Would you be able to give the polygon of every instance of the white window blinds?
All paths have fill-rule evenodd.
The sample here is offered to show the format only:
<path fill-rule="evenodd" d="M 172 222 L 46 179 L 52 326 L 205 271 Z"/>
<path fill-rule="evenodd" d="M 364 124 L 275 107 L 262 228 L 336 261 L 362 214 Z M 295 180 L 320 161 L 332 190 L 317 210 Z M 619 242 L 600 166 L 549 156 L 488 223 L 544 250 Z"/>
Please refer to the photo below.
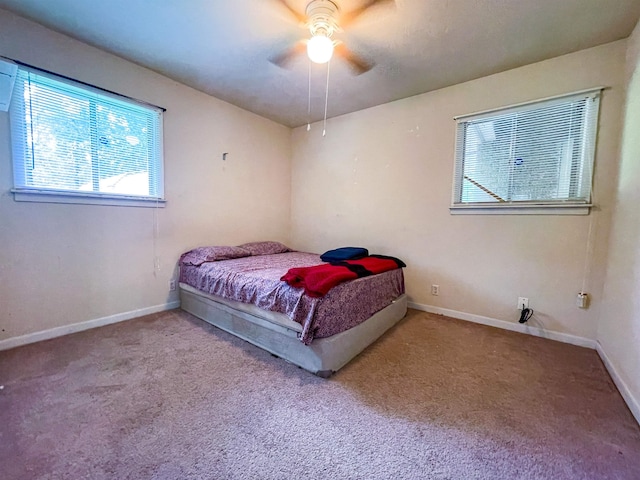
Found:
<path fill-rule="evenodd" d="M 480 114 L 459 118 L 457 129 L 453 206 L 478 205 L 528 205 L 586 204 L 590 201 L 600 93 L 600 89 Z"/>
<path fill-rule="evenodd" d="M 163 199 L 162 110 L 110 93 L 33 69 L 21 67 L 17 77 L 11 107 L 11 123 L 14 171 L 14 192 L 27 192 L 105 197 L 132 197 L 140 199 L 158 200 Z"/>

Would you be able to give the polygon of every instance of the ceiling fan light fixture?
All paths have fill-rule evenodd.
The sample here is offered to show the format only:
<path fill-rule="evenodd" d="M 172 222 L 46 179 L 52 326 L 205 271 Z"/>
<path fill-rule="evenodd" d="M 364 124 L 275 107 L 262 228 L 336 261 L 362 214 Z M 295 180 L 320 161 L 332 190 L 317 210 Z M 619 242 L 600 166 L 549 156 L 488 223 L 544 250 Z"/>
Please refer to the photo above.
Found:
<path fill-rule="evenodd" d="M 315 63 L 323 64 L 328 62 L 332 57 L 334 49 L 334 43 L 330 38 L 325 35 L 315 35 L 307 42 L 307 52 L 309 59 Z"/>

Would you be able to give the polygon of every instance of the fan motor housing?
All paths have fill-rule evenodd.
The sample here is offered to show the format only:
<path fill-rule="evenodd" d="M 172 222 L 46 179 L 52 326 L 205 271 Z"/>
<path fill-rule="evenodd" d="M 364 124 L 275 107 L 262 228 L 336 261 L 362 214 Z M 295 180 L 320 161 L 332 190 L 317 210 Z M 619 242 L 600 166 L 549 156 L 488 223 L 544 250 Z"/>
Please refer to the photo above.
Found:
<path fill-rule="evenodd" d="M 309 28 L 312 36 L 319 35 L 323 35 L 330 37 L 338 28 L 337 20 L 336 20 L 339 10 L 337 4 L 330 0 L 313 0 L 307 5 L 306 12 L 307 17 L 309 20 Z"/>

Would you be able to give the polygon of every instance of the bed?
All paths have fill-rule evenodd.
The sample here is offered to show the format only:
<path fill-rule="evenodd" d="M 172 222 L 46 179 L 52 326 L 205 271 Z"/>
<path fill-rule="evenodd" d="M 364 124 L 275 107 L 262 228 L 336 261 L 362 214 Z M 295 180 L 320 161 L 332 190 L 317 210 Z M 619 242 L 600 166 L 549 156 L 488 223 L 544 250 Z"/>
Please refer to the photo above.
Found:
<path fill-rule="evenodd" d="M 289 362 L 322 377 L 327 377 L 336 372 L 406 315 L 407 306 L 402 268 L 398 268 L 338 284 L 321 297 L 308 295 L 304 289 L 292 287 L 280 279 L 291 269 L 323 264 L 318 254 L 292 251 L 278 242 L 255 242 L 237 247 L 201 247 L 231 249 L 222 254 L 207 255 L 195 249 L 181 256 L 179 290 L 182 309 Z"/>

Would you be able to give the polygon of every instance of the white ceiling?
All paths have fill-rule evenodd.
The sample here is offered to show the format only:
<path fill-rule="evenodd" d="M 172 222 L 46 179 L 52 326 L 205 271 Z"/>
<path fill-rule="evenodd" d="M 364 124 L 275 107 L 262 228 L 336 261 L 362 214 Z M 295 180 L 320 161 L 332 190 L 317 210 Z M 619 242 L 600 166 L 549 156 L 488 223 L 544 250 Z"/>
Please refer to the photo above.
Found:
<path fill-rule="evenodd" d="M 377 63 L 373 70 L 355 77 L 343 60 L 337 59 L 331 62 L 328 113 L 331 117 L 429 91 L 627 37 L 640 17 L 640 0 L 395 0 L 375 6 L 362 15 L 344 32 L 337 34 L 356 54 Z M 308 119 L 308 61 L 303 54 L 287 69 L 278 68 L 267 60 L 309 34 L 277 0 L 120 0 L 98 1 L 76 0 L 0 0 L 1 7 L 82 41 L 113 53 L 238 106 L 291 127 L 305 124 Z M 326 66 L 314 65 L 312 69 L 312 122 L 321 119 L 324 113 Z M 363 5 L 367 0 L 334 0 L 344 13 Z M 302 14 L 309 0 L 289 0 L 290 6 Z"/>

